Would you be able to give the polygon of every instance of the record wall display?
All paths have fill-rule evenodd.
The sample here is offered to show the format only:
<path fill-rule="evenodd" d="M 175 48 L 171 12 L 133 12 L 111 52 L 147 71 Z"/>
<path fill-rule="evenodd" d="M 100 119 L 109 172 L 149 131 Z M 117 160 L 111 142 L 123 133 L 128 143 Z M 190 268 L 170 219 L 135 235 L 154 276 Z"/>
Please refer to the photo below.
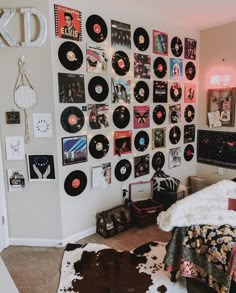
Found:
<path fill-rule="evenodd" d="M 166 75 L 167 71 L 167 64 L 165 60 L 161 57 L 157 57 L 154 62 L 153 65 L 153 69 L 155 74 L 158 78 L 162 78 Z"/>
<path fill-rule="evenodd" d="M 80 68 L 83 62 L 83 54 L 81 50 L 78 45 L 73 42 L 69 41 L 66 41 L 60 45 L 58 52 L 58 56 L 61 63 L 65 68 L 72 71 L 76 70 Z"/>
<path fill-rule="evenodd" d="M 106 81 L 103 77 L 99 76 L 95 76 L 89 81 L 88 88 L 89 93 L 92 99 L 96 101 L 96 102 L 100 102 L 104 101 L 107 97 L 109 92 L 109 87 Z"/>
<path fill-rule="evenodd" d="M 101 43 L 102 42 L 106 39 L 108 31 L 107 28 L 107 26 L 104 20 L 100 16 L 96 15 L 93 15 L 89 16 L 86 22 L 86 29 L 88 34 L 91 39 L 95 42 Z"/>
<path fill-rule="evenodd" d="M 145 51 L 149 46 L 149 36 L 147 32 L 144 28 L 140 27 L 138 27 L 134 32 L 133 38 L 135 46 L 141 51 Z"/>
<path fill-rule="evenodd" d="M 156 170 L 160 169 L 164 166 L 165 162 L 165 157 L 163 153 L 159 151 L 155 153 L 152 159 L 152 166 L 154 170 Z"/>
<path fill-rule="evenodd" d="M 172 144 L 176 144 L 180 141 L 181 135 L 181 131 L 179 127 L 175 125 L 176 126 L 173 126 L 170 130 L 169 135 L 169 139 Z"/>
<path fill-rule="evenodd" d="M 131 173 L 132 169 L 132 167 L 130 161 L 124 159 L 120 161 L 119 161 L 116 166 L 115 169 L 115 176 L 117 180 L 122 182 L 128 179 Z"/>
<path fill-rule="evenodd" d="M 106 136 L 102 135 L 95 135 L 91 140 L 89 144 L 89 149 L 90 153 L 94 158 L 99 159 L 105 157 L 109 150 L 109 142 Z"/>
<path fill-rule="evenodd" d="M 117 51 L 113 54 L 112 61 L 112 66 L 116 74 L 123 76 L 127 74 L 130 68 L 130 63 L 128 55 L 125 52 L 121 51 Z"/>
<path fill-rule="evenodd" d="M 136 134 L 134 142 L 136 150 L 141 152 L 145 151 L 148 147 L 149 143 L 149 136 L 147 132 L 143 131 L 140 131 Z"/>
<path fill-rule="evenodd" d="M 165 106 L 159 105 L 158 105 L 154 108 L 153 113 L 153 119 L 155 123 L 159 125 L 163 123 L 165 121 L 166 117 L 166 111 L 164 107 Z"/>
<path fill-rule="evenodd" d="M 129 124 L 130 120 L 130 115 L 129 111 L 126 107 L 122 106 L 120 106 L 116 108 L 113 113 L 113 121 L 116 127 L 122 129 L 126 127 Z"/>
<path fill-rule="evenodd" d="M 185 67 L 185 74 L 188 80 L 193 80 L 195 76 L 196 72 L 196 68 L 193 62 L 191 62 L 191 61 L 187 63 Z"/>
<path fill-rule="evenodd" d="M 138 81 L 140 82 L 137 82 L 134 88 L 133 93 L 134 91 L 134 96 L 137 102 L 142 103 L 146 102 L 149 96 L 149 88 L 146 82 L 142 81 Z"/>
<path fill-rule="evenodd" d="M 167 103 L 168 87 L 168 82 L 166 81 L 154 81 L 153 84 L 153 102 L 156 103 Z"/>
<path fill-rule="evenodd" d="M 87 178 L 86 174 L 82 171 L 81 170 L 77 170 L 72 172 L 66 177 L 64 184 L 64 188 L 67 194 L 71 196 L 77 196 L 83 192 L 87 185 Z"/>
<path fill-rule="evenodd" d="M 186 122 L 192 122 L 194 118 L 195 114 L 195 111 L 193 106 L 191 105 L 189 105 L 185 108 L 184 115 Z"/>
<path fill-rule="evenodd" d="M 193 145 L 189 144 L 185 147 L 184 152 L 184 157 L 186 161 L 191 161 L 194 155 L 194 149 Z"/>
<path fill-rule="evenodd" d="M 174 102 L 178 102 L 181 98 L 182 96 L 182 89 L 181 85 L 177 82 L 174 82 L 171 86 L 170 90 L 170 94 L 171 98 Z"/>
<path fill-rule="evenodd" d="M 183 51 L 183 44 L 180 38 L 178 37 L 174 37 L 171 42 L 171 48 L 172 54 L 176 57 L 180 57 L 182 55 Z"/>
<path fill-rule="evenodd" d="M 60 121 L 61 121 L 61 125 L 64 130 L 70 133 L 75 133 L 81 130 L 84 125 L 85 120 L 83 112 L 78 108 L 74 106 L 70 106 L 63 110 Z"/>

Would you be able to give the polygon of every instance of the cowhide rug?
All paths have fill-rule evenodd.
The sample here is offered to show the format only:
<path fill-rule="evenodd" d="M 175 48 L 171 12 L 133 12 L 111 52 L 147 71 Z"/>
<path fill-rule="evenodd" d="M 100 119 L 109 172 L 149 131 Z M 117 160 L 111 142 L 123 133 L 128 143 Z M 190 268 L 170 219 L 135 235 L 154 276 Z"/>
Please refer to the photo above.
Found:
<path fill-rule="evenodd" d="M 145 292 L 152 293 L 156 292 L 183 293 L 187 293 L 185 279 L 179 278 L 176 283 L 171 283 L 169 274 L 163 270 L 164 266 L 162 262 L 165 254 L 165 243 L 157 242 L 149 242 L 131 251 L 117 251 L 107 246 L 93 243 L 89 243 L 84 245 L 76 244 L 68 244 L 65 250 L 62 262 L 60 284 L 58 289 L 58 293 L 65 292 L 94 293 L 145 293 Z"/>

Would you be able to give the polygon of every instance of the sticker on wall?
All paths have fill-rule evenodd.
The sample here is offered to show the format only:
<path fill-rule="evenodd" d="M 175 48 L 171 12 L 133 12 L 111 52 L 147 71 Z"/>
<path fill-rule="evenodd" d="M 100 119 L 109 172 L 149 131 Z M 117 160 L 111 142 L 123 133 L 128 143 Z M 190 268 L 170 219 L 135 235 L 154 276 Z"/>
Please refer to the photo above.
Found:
<path fill-rule="evenodd" d="M 172 54 L 176 57 L 180 57 L 182 55 L 183 49 L 183 45 L 181 39 L 178 37 L 173 37 L 171 43 L 171 48 Z"/>
<path fill-rule="evenodd" d="M 55 180 L 55 176 L 54 161 L 53 155 L 29 155 L 28 153 L 27 158 L 29 177 L 29 181 L 48 181 Z"/>
<path fill-rule="evenodd" d="M 193 39 L 189 38 L 185 38 L 185 52 L 184 56 L 187 60 L 188 59 L 196 60 L 196 55 L 197 41 Z"/>
<path fill-rule="evenodd" d="M 168 167 L 169 169 L 181 166 L 181 149 L 180 147 L 178 148 L 174 148 L 169 150 L 169 158 Z"/>
<path fill-rule="evenodd" d="M 196 101 L 196 85 L 191 83 L 185 83 L 184 98 L 184 102 L 187 103 L 195 103 Z"/>
<path fill-rule="evenodd" d="M 146 55 L 142 54 L 134 53 L 134 77 L 137 78 L 150 79 L 151 75 L 151 57 L 150 55 Z"/>
<path fill-rule="evenodd" d="M 177 104 L 169 106 L 169 123 L 172 124 L 181 122 L 181 104 Z"/>
<path fill-rule="evenodd" d="M 150 164 L 150 156 L 149 154 L 141 156 L 135 157 L 134 158 L 134 176 L 135 178 L 147 175 L 149 174 Z"/>
<path fill-rule="evenodd" d="M 111 164 L 110 162 L 108 163 L 104 163 L 100 165 L 92 167 L 91 172 L 91 188 L 94 189 L 100 189 L 108 187 L 111 185 Z"/>
<path fill-rule="evenodd" d="M 34 136 L 37 137 L 52 137 L 52 122 L 51 113 L 33 113 L 33 122 Z"/>
<path fill-rule="evenodd" d="M 111 45 L 114 46 L 121 46 L 126 48 L 127 49 L 131 49 L 131 26 L 132 25 L 113 20 L 111 20 Z"/>
<path fill-rule="evenodd" d="M 130 103 L 131 93 L 131 80 L 127 80 L 114 78 L 111 78 L 112 97 L 112 103 Z"/>
<path fill-rule="evenodd" d="M 153 84 L 153 102 L 156 103 L 167 103 L 168 89 L 168 82 L 166 81 L 154 81 Z"/>
<path fill-rule="evenodd" d="M 85 92 L 84 79 L 84 75 L 73 74 L 59 73 L 58 72 L 58 77 L 59 97 L 59 102 L 62 103 L 85 103 Z"/>
<path fill-rule="evenodd" d="M 8 180 L 8 185 L 9 191 L 24 191 L 25 189 L 25 179 L 24 170 L 22 169 L 9 169 L 7 170 Z"/>
<path fill-rule="evenodd" d="M 94 73 L 107 73 L 108 67 L 108 57 L 107 50 L 99 46 L 95 46 L 87 45 L 86 53 L 87 57 L 87 72 Z"/>
<path fill-rule="evenodd" d="M 7 160 L 24 160 L 25 158 L 25 152 L 24 141 L 24 137 L 20 136 L 7 136 L 6 139 L 6 150 Z"/>
<path fill-rule="evenodd" d="M 59 5 L 54 5 L 55 23 L 55 35 L 60 38 L 69 39 L 76 41 L 82 41 L 82 19 L 81 21 L 82 16 L 81 11 Z"/>
<path fill-rule="evenodd" d="M 62 138 L 62 161 L 64 166 L 67 165 L 85 162 L 87 161 L 87 136 L 84 135 L 82 136 L 66 137 Z"/>
<path fill-rule="evenodd" d="M 109 126 L 108 118 L 109 110 L 109 104 L 88 104 L 88 111 L 89 127 L 93 130 L 108 128 Z"/>
<path fill-rule="evenodd" d="M 153 53 L 155 53 L 163 55 L 168 55 L 168 34 L 166 33 L 155 30 L 153 30 Z"/>
<path fill-rule="evenodd" d="M 135 106 L 133 107 L 134 115 L 133 113 L 134 125 L 134 129 L 142 128 L 146 128 L 150 126 L 150 107 L 149 105 L 146 105 L 142 106 Z"/>
<path fill-rule="evenodd" d="M 124 154 L 127 154 L 132 153 L 132 131 L 115 131 L 114 134 L 114 155 L 116 155 L 120 156 Z"/>
<path fill-rule="evenodd" d="M 183 75 L 183 60 L 181 59 L 174 58 L 170 58 L 170 78 L 171 80 L 175 80 L 177 81 L 181 79 L 182 79 Z"/>

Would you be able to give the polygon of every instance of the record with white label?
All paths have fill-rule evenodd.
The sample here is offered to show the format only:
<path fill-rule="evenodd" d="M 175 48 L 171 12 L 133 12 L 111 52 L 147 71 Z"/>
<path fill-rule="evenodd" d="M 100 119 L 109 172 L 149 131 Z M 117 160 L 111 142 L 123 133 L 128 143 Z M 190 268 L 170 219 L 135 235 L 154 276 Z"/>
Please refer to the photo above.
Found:
<path fill-rule="evenodd" d="M 104 101 L 107 97 L 109 92 L 109 88 L 107 83 L 105 79 L 103 77 L 99 76 L 95 76 L 89 81 L 88 88 L 89 93 L 93 100 L 97 101 L 95 102 L 100 102 Z"/>
<path fill-rule="evenodd" d="M 89 144 L 89 149 L 90 153 L 94 158 L 99 159 L 105 157 L 109 150 L 109 142 L 106 136 L 102 135 L 95 135 L 91 140 Z"/>
<path fill-rule="evenodd" d="M 186 122 L 192 122 L 194 118 L 195 114 L 195 111 L 193 106 L 191 105 L 189 105 L 185 108 L 184 115 Z"/>
<path fill-rule="evenodd" d="M 178 37 L 173 37 L 171 43 L 171 48 L 172 54 L 176 57 L 180 57 L 182 55 L 183 49 L 183 44 L 180 38 Z"/>
<path fill-rule="evenodd" d="M 137 102 L 142 103 L 146 102 L 149 96 L 149 88 L 146 82 L 142 81 L 138 81 L 135 86 L 134 89 L 134 96 Z"/>
<path fill-rule="evenodd" d="M 73 42 L 69 41 L 65 41 L 67 42 L 62 43 L 58 51 L 58 56 L 61 63 L 65 68 L 72 71 L 76 70 L 80 68 L 83 62 L 83 54 L 81 50 L 77 44 Z"/>
<path fill-rule="evenodd" d="M 193 80 L 196 74 L 196 68 L 193 62 L 192 63 L 191 61 L 187 63 L 185 67 L 185 74 L 188 80 Z"/>
<path fill-rule="evenodd" d="M 119 161 L 116 166 L 115 169 L 115 176 L 117 180 L 122 182 L 128 179 L 131 173 L 132 169 L 132 167 L 130 161 L 124 159 L 120 161 Z"/>
<path fill-rule="evenodd" d="M 147 32 L 144 28 L 140 27 L 138 27 L 134 32 L 133 38 L 135 46 L 141 51 L 145 51 L 149 46 L 149 36 Z"/>

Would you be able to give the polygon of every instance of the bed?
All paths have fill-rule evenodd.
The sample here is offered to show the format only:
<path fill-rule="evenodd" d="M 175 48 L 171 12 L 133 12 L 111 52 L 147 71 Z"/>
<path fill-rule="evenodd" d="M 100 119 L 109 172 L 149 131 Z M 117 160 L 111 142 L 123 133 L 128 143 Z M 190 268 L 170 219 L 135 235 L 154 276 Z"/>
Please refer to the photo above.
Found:
<path fill-rule="evenodd" d="M 236 202 L 236 183 L 229 180 L 224 180 L 212 185 L 181 200 L 172 205 L 168 210 L 159 214 L 157 221 L 160 228 L 165 231 L 172 231 L 172 237 L 167 246 L 164 261 L 165 269 L 170 272 L 172 281 L 176 281 L 176 273 L 179 272 L 183 276 L 197 280 L 205 284 L 209 287 L 220 293 L 235 292 L 236 270 L 236 211 L 229 209 L 229 202 Z"/>

